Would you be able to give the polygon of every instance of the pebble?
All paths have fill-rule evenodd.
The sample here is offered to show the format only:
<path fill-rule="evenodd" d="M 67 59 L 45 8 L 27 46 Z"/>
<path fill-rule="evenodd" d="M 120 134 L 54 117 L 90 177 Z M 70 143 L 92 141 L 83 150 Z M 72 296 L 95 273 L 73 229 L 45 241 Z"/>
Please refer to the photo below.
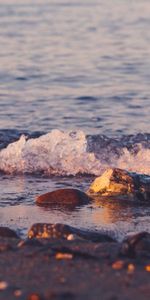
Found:
<path fill-rule="evenodd" d="M 116 261 L 112 264 L 112 268 L 115 270 L 121 270 L 124 266 L 125 263 L 123 262 L 125 261 L 119 260 L 117 261 Z"/>
<path fill-rule="evenodd" d="M 135 265 L 131 263 L 129 265 L 128 263 L 127 272 L 131 274 L 132 273 L 135 271 Z"/>
<path fill-rule="evenodd" d="M 69 188 L 63 188 L 65 189 L 61 189 L 46 193 L 46 194 L 39 195 L 36 199 L 36 203 L 39 205 L 44 206 L 62 206 L 67 207 L 70 209 L 72 209 L 76 207 L 84 204 L 88 204 L 90 202 L 91 198 L 83 192 L 77 189 Z"/>
<path fill-rule="evenodd" d="M 20 290 L 15 290 L 14 292 L 14 296 L 19 297 L 22 295 L 22 291 Z"/>
<path fill-rule="evenodd" d="M 145 268 L 146 271 L 149 272 L 150 272 L 150 265 L 146 265 Z"/>
<path fill-rule="evenodd" d="M 9 284 L 5 281 L 0 281 L 0 289 L 1 291 L 7 289 L 8 285 Z"/>
<path fill-rule="evenodd" d="M 43 298 L 39 295 L 36 293 L 32 293 L 34 294 L 30 294 L 27 299 L 28 300 L 42 300 Z"/>
<path fill-rule="evenodd" d="M 73 254 L 69 253 L 60 253 L 60 252 L 56 254 L 55 257 L 57 260 L 63 260 L 63 259 L 67 260 L 71 260 L 73 258 Z"/>

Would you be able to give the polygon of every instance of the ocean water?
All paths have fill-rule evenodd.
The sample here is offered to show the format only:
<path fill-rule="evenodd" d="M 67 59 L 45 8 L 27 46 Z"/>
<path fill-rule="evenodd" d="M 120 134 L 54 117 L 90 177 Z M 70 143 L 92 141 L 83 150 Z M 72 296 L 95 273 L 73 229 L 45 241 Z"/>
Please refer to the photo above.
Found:
<path fill-rule="evenodd" d="M 126 234 L 143 230 L 150 231 L 149 225 L 150 219 L 150 208 L 144 204 L 109 202 L 94 203 L 72 211 L 68 211 L 57 209 L 43 209 L 35 204 L 36 195 L 62 187 L 76 187 L 82 190 L 86 191 L 94 178 L 110 167 L 117 167 L 144 174 L 150 175 L 150 90 L 149 86 L 150 78 L 150 4 L 148 0 L 115 0 L 111 1 L 97 0 L 0 0 L 0 175 L 0 224 L 19 230 L 22 234 L 26 233 L 28 227 L 35 222 L 61 222 L 93 230 L 105 230 L 120 239 Z"/>

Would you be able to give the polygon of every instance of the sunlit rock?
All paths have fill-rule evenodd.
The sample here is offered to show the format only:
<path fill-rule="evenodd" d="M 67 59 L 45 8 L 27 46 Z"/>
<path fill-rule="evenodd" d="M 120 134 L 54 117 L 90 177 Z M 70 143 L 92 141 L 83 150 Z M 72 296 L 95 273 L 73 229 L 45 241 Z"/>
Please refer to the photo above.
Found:
<path fill-rule="evenodd" d="M 75 189 L 71 189 L 65 188 L 67 189 L 61 189 L 46 193 L 41 195 L 36 198 L 36 202 L 38 205 L 45 206 L 59 206 L 63 207 L 64 206 L 69 208 L 73 208 L 84 204 L 88 204 L 91 199 L 90 198 L 90 197 L 83 192 L 79 190 Z"/>
<path fill-rule="evenodd" d="M 92 195 L 93 194 L 98 194 L 102 196 L 116 196 L 123 195 L 129 197 L 137 198 L 143 200 L 149 200 L 150 198 L 150 177 L 145 175 L 138 174 L 129 172 L 125 170 L 115 168 L 113 169 L 109 169 L 104 172 L 100 177 L 96 178 L 92 184 L 91 185 L 88 191 L 88 194 Z"/>
<path fill-rule="evenodd" d="M 80 229 L 64 224 L 58 224 L 60 223 L 55 224 L 41 223 L 37 223 L 32 225 L 28 232 L 28 236 L 30 239 L 35 238 L 64 238 L 68 240 L 70 240 L 67 238 L 71 235 L 73 235 L 75 239 L 78 238 L 80 238 L 93 241 L 94 242 L 113 242 L 114 240 L 113 238 L 104 232 L 96 232 L 85 230 Z"/>

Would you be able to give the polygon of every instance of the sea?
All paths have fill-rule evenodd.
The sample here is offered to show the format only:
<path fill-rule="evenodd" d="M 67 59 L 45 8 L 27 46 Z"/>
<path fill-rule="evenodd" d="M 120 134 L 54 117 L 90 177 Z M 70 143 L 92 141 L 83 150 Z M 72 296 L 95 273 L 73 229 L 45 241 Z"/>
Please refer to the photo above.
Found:
<path fill-rule="evenodd" d="M 107 168 L 116 167 L 150 176 L 150 22 L 150 0 L 25 0 L 0 0 L 0 225 L 9 227 L 17 231 L 21 236 L 25 236 L 30 226 L 34 223 L 40 222 L 53 223 L 63 223 L 88 230 L 99 231 L 104 231 L 121 241 L 126 235 L 142 231 L 150 231 L 150 207 L 149 203 L 102 201 L 79 207 L 73 210 L 58 208 L 44 208 L 37 206 L 35 200 L 37 195 L 63 187 L 71 187 L 86 191 L 96 176 L 100 176 Z"/>

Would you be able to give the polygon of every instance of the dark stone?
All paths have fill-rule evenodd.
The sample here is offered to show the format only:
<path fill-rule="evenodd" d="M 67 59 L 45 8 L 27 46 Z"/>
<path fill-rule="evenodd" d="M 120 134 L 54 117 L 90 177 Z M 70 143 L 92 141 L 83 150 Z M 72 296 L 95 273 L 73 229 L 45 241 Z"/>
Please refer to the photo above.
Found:
<path fill-rule="evenodd" d="M 104 233 L 101 233 L 83 230 L 67 225 L 63 224 L 55 224 L 39 223 L 35 223 L 37 224 L 33 224 L 28 233 L 28 237 L 31 238 L 66 238 L 66 240 L 71 233 L 77 237 L 81 238 L 95 242 L 111 242 L 115 241 L 111 237 Z"/>
<path fill-rule="evenodd" d="M 19 238 L 15 231 L 14 231 L 7 227 L 0 227 L 0 237 L 4 237 L 15 238 Z"/>
<path fill-rule="evenodd" d="M 46 193 L 46 194 L 41 195 L 36 198 L 36 202 L 38 205 L 45 206 L 58 206 L 62 207 L 75 208 L 76 206 L 80 206 L 84 204 L 88 204 L 91 199 L 90 197 L 83 192 L 79 190 L 75 189 L 71 189 L 65 188 L 67 189 L 61 189 Z"/>
<path fill-rule="evenodd" d="M 133 257 L 141 255 L 148 256 L 150 257 L 150 233 L 146 232 L 142 232 L 137 234 L 136 234 L 127 238 L 124 240 L 123 241 L 120 248 L 120 253 L 121 255 L 129 257 Z"/>
<path fill-rule="evenodd" d="M 41 247 L 42 245 L 42 244 L 39 240 L 32 238 L 34 239 L 30 239 L 26 238 L 28 239 L 22 240 L 18 243 L 17 247 L 21 248 L 25 246 L 30 246 L 33 247 L 31 246 L 37 247 Z"/>

